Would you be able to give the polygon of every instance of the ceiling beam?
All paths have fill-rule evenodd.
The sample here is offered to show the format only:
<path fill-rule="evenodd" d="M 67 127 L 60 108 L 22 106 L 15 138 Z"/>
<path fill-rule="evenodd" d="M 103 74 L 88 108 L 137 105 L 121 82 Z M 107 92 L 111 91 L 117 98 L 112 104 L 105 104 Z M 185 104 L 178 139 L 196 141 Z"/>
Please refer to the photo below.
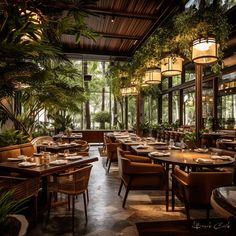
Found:
<path fill-rule="evenodd" d="M 103 15 L 107 15 L 127 18 L 133 18 L 147 20 L 157 20 L 158 18 L 158 16 L 152 15 L 142 14 L 130 12 L 119 11 L 112 9 L 105 9 L 93 7 L 88 8 L 88 10 L 94 14 Z"/>
<path fill-rule="evenodd" d="M 94 32 L 102 37 L 107 38 L 111 38 L 126 39 L 135 40 L 139 40 L 142 39 L 138 36 L 129 35 L 117 34 L 110 33 L 100 32 L 96 32 L 96 31 Z"/>

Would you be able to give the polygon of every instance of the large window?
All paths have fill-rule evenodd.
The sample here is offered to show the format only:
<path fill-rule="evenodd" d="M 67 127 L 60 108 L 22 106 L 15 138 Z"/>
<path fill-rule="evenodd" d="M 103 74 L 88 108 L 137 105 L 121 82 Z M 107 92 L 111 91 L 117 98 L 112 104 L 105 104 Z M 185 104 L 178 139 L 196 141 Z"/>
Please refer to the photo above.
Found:
<path fill-rule="evenodd" d="M 183 109 L 183 121 L 184 125 L 188 125 L 191 126 L 195 125 L 195 91 L 195 87 L 190 87 L 192 88 L 184 89 L 183 92 L 183 102 L 184 100 Z"/>
<path fill-rule="evenodd" d="M 226 95 L 219 98 L 218 111 L 219 124 L 221 128 L 232 129 L 236 128 L 236 94 L 231 94 L 233 95 Z"/>
<path fill-rule="evenodd" d="M 169 106 L 168 105 L 168 94 L 166 94 L 162 96 L 162 123 L 168 122 L 168 110 Z"/>
<path fill-rule="evenodd" d="M 144 99 L 144 123 L 148 123 L 153 124 L 151 125 L 157 124 L 157 99 L 152 98 L 154 97 L 149 96 L 145 96 Z"/>
<path fill-rule="evenodd" d="M 174 91 L 172 95 L 172 121 L 173 123 L 177 121 L 177 119 L 178 121 L 180 117 L 179 116 L 180 100 L 180 96 L 179 91 Z"/>
<path fill-rule="evenodd" d="M 169 86 L 168 83 L 169 85 L 168 81 L 168 77 L 164 78 L 162 80 L 162 90 L 167 90 Z"/>
<path fill-rule="evenodd" d="M 209 81 L 205 83 L 203 83 L 202 98 L 202 116 L 204 120 L 204 127 L 212 129 L 213 121 L 213 85 L 213 81 Z"/>
<path fill-rule="evenodd" d="M 195 69 L 194 64 L 190 64 L 186 66 L 185 69 L 185 80 L 186 82 L 192 80 L 196 79 L 195 78 Z"/>
<path fill-rule="evenodd" d="M 181 75 L 175 75 L 177 76 L 173 76 L 172 79 L 172 87 L 176 86 L 181 84 Z"/>

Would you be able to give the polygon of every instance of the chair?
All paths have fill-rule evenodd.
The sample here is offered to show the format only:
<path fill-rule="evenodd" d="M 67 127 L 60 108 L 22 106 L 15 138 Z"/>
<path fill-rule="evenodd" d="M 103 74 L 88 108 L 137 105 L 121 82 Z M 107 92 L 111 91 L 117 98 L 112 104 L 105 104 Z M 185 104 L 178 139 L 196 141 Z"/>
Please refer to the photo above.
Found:
<path fill-rule="evenodd" d="M 75 197 L 80 194 L 83 194 L 84 207 L 86 223 L 87 223 L 87 215 L 86 198 L 86 194 L 85 196 L 88 186 L 88 184 L 92 167 L 92 164 L 87 164 L 89 165 L 85 165 L 80 168 L 67 173 L 60 173 L 56 175 L 53 175 L 53 178 L 49 178 L 48 188 L 50 193 L 49 202 L 48 219 L 50 216 L 50 212 L 52 200 L 52 194 L 54 193 L 58 193 L 67 194 L 68 196 L 68 205 L 70 209 L 70 196 L 72 196 L 72 228 L 74 232 L 74 226 L 75 204 Z"/>
<path fill-rule="evenodd" d="M 120 147 L 121 147 L 121 143 L 106 143 L 106 147 L 107 157 L 106 166 L 108 165 L 106 173 L 108 174 L 111 166 L 111 163 L 118 162 L 117 155 L 117 148 Z"/>
<path fill-rule="evenodd" d="M 218 187 L 229 185 L 232 185 L 233 179 L 233 173 L 226 171 L 219 172 L 221 171 L 199 172 L 193 172 L 187 173 L 182 170 L 176 167 L 172 175 L 173 181 L 172 191 L 173 196 L 172 209 L 174 209 L 174 196 L 176 195 L 179 200 L 184 203 L 188 222 L 190 222 L 190 209 L 195 208 L 206 209 L 207 219 L 209 219 L 210 207 L 211 209 L 210 200 L 212 190 Z"/>
<path fill-rule="evenodd" d="M 123 201 L 122 207 L 126 207 L 125 206 L 129 191 L 131 190 L 167 190 L 166 175 L 166 171 L 165 173 L 164 167 L 158 164 L 154 164 L 150 163 L 150 159 L 146 157 L 142 157 L 133 155 L 129 155 L 125 154 L 122 157 L 122 151 L 119 147 L 117 151 L 118 153 L 118 159 L 119 173 L 121 180 L 121 182 L 119 190 L 118 195 L 120 195 L 123 185 L 127 188 L 125 194 Z M 167 208 L 168 192 L 166 191 L 166 206 Z"/>

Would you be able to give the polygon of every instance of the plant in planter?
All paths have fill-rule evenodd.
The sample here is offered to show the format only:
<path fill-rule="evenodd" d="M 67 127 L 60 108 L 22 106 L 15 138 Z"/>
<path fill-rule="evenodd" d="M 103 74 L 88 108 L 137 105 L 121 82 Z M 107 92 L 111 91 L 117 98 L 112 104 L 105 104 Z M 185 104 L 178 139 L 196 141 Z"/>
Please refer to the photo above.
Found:
<path fill-rule="evenodd" d="M 21 236 L 25 235 L 28 226 L 28 222 L 25 218 L 24 216 L 18 215 L 17 215 L 23 208 L 23 204 L 24 204 L 26 200 L 25 199 L 18 201 L 14 200 L 14 191 L 10 190 L 4 192 L 1 188 L 0 190 L 0 229 L 1 235 L 6 236 L 16 235 Z"/>
<path fill-rule="evenodd" d="M 105 129 L 105 123 L 108 122 L 106 123 L 110 122 L 111 116 L 110 118 L 110 113 L 108 112 L 102 111 L 97 113 L 96 113 L 94 117 L 94 121 L 100 123 L 100 129 Z"/>
<path fill-rule="evenodd" d="M 195 132 L 187 132 L 185 133 L 184 134 L 184 138 L 183 136 L 184 141 L 189 149 L 192 149 L 196 147 L 197 145 L 197 133 Z"/>

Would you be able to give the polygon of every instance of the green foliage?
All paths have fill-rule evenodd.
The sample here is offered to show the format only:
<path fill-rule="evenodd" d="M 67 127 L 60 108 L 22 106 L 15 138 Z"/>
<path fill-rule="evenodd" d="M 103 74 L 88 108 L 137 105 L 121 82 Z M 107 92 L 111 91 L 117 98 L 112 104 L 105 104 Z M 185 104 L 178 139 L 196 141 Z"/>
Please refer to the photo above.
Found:
<path fill-rule="evenodd" d="M 23 199 L 23 200 L 18 201 L 14 200 L 14 190 L 9 190 L 7 191 L 3 189 L 0 189 L 0 227 L 3 233 L 5 231 L 3 230 L 9 227 L 13 227 L 12 225 L 8 225 L 8 215 L 11 214 L 15 214 L 19 213 L 22 209 L 22 205 L 27 201 Z"/>
<path fill-rule="evenodd" d="M 105 111 L 100 111 L 102 112 L 97 112 L 94 116 L 94 121 L 99 123 L 110 122 L 110 113 Z"/>
<path fill-rule="evenodd" d="M 71 128 L 73 125 L 73 121 L 70 115 L 64 115 L 58 113 L 58 112 L 56 113 L 52 113 L 48 115 L 48 119 L 49 118 L 53 120 L 53 123 L 52 124 L 55 130 L 55 133 L 57 133 L 61 131 L 64 132 L 67 130 L 65 129 Z"/>
<path fill-rule="evenodd" d="M 30 140 L 28 140 L 29 137 L 22 132 L 23 131 L 13 129 L 9 129 L 1 133 L 0 134 L 0 147 L 4 147 L 6 146 L 19 144 L 26 143 Z"/>
<path fill-rule="evenodd" d="M 189 142 L 196 143 L 197 141 L 197 133 L 193 132 L 187 132 L 185 133 L 184 134 L 184 140 L 185 142 Z"/>

